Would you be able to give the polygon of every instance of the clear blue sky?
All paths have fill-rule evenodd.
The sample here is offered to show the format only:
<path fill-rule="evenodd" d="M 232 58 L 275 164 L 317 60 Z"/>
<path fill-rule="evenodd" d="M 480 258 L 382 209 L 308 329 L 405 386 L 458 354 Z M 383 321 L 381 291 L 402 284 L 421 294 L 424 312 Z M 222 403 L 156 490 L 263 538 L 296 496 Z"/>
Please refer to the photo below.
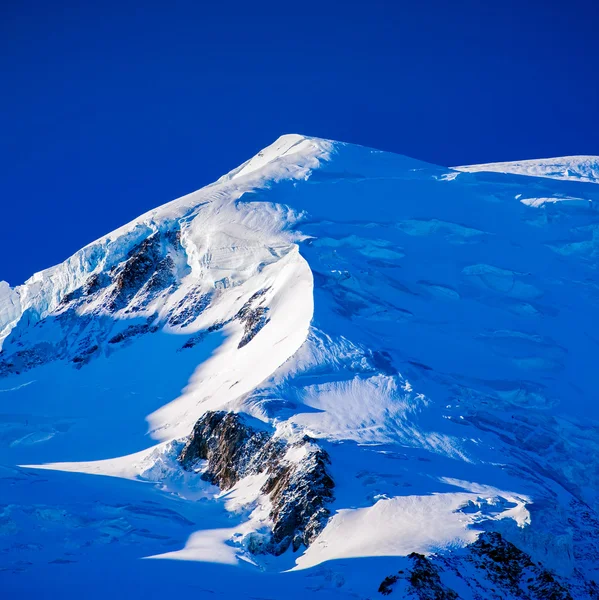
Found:
<path fill-rule="evenodd" d="M 573 154 L 599 154 L 599 7 L 591 0 L 560 2 L 525 0 L 496 2 L 431 0 L 256 2 L 126 2 L 36 2 L 5 0 L 0 9 L 0 165 L 0 278 L 17 285 L 34 272 L 61 261 L 82 246 L 149 209 L 213 181 L 283 133 L 295 132 L 359 143 L 445 165 Z"/>

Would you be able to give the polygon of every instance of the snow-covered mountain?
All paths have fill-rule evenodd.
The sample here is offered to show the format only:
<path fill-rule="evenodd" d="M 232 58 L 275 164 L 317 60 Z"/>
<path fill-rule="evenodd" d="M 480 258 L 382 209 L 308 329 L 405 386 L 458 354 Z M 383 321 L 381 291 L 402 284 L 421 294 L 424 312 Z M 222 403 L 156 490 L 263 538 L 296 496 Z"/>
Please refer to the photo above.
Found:
<path fill-rule="evenodd" d="M 213 184 L 149 212 L 14 288 L 0 282 L 0 588 L 15 597 L 137 597 L 194 592 L 217 598 L 377 598 L 599 598 L 599 412 L 596 389 L 599 223 L 596 157 L 570 158 L 449 169 L 362 147 L 288 134 Z"/>

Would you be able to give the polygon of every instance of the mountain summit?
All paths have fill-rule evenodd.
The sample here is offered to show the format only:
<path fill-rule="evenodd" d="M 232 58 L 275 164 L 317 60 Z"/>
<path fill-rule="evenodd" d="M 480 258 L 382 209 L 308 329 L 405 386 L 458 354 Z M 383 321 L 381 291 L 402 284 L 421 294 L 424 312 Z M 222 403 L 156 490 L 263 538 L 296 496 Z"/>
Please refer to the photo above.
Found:
<path fill-rule="evenodd" d="M 286 135 L 211 185 L 151 211 L 78 251 L 62 264 L 38 273 L 16 288 L 0 282 L 0 485 L 3 501 L 0 520 L 0 586 L 16 595 L 152 597 L 195 589 L 215 597 L 321 598 L 556 599 L 599 597 L 599 479 L 595 361 L 598 350 L 599 191 L 593 157 L 447 168 L 363 147 L 297 135 Z"/>

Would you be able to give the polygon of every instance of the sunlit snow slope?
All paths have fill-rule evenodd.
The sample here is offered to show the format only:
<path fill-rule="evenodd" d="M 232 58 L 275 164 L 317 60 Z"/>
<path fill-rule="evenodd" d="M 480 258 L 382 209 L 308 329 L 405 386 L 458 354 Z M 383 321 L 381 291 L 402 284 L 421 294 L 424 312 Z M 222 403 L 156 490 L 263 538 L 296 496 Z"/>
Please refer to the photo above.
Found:
<path fill-rule="evenodd" d="M 64 263 L 37 274 L 20 287 L 0 286 L 0 588 L 20 597 L 105 597 L 158 596 L 186 590 L 217 597 L 302 597 L 317 591 L 323 597 L 376 597 L 383 578 L 407 566 L 412 552 L 446 561 L 440 585 L 456 591 L 460 598 L 541 598 L 528 566 L 517 576 L 530 583 L 524 596 L 492 587 L 466 554 L 483 532 L 496 532 L 561 581 L 572 598 L 591 598 L 599 571 L 599 450 L 596 360 L 599 349 L 599 220 L 596 158 L 580 157 L 448 169 L 362 147 L 288 134 L 212 185 L 156 209 L 80 250 Z M 195 423 L 209 411 L 234 411 L 282 447 L 282 463 L 301 470 L 309 454 L 302 439 L 327 452 L 334 489 L 329 517 L 312 543 L 278 556 L 256 551 L 274 525 L 265 472 L 250 472 L 225 491 L 201 479 L 203 464 L 185 472 L 176 459 Z"/>
<path fill-rule="evenodd" d="M 543 177 L 566 180 L 599 183 L 599 156 L 568 156 L 563 157 L 494 163 L 456 167 L 457 170 L 468 172 L 493 172 L 517 174 L 536 177 Z"/>

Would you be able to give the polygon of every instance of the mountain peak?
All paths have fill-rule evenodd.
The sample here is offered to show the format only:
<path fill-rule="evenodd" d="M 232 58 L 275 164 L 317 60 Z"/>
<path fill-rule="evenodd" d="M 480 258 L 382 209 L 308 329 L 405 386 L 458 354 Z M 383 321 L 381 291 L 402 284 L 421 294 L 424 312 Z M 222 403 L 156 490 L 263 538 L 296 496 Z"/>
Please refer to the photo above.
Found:
<path fill-rule="evenodd" d="M 334 142 L 327 140 L 295 134 L 284 134 L 271 144 L 260 151 L 253 157 L 218 180 L 219 182 L 226 181 L 249 175 L 275 161 L 284 160 L 285 165 L 293 163 L 300 166 L 307 162 L 322 160 L 326 158 Z"/>

